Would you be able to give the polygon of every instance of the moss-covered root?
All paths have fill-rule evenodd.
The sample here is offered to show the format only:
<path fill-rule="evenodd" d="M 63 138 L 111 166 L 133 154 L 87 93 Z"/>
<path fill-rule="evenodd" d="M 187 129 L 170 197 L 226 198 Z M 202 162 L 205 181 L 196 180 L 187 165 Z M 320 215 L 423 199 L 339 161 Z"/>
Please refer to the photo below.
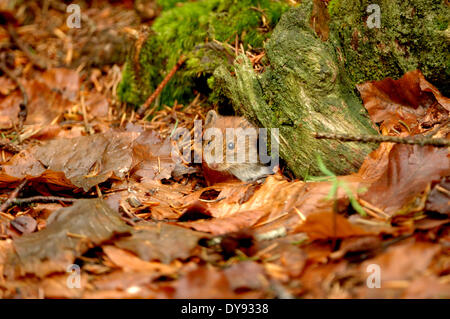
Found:
<path fill-rule="evenodd" d="M 322 42 L 308 25 L 312 7 L 312 1 L 304 1 L 301 7 L 291 9 L 282 17 L 266 47 L 267 56 L 270 66 L 263 74 L 259 75 L 254 72 L 248 59 L 241 57 L 241 63 L 235 65 L 235 78 L 223 67 L 217 69 L 214 75 L 216 87 L 232 100 L 235 109 L 260 126 L 271 128 L 279 128 L 279 137 L 280 155 L 297 177 L 301 177 L 307 174 L 320 174 L 316 159 L 319 154 L 327 166 L 337 174 L 346 174 L 357 170 L 365 157 L 372 149 L 371 145 L 356 143 L 346 143 L 330 140 L 318 140 L 313 137 L 313 132 L 330 132 L 360 134 L 374 134 L 371 124 L 359 99 L 355 94 L 352 85 L 346 78 L 341 63 L 331 42 Z"/>
<path fill-rule="evenodd" d="M 331 18 L 330 30 L 338 36 L 338 44 L 341 48 L 345 61 L 346 69 L 354 83 L 360 83 L 370 80 L 379 80 L 388 77 L 398 78 L 408 71 L 420 69 L 428 80 L 438 87 L 444 95 L 450 96 L 450 31 L 449 27 L 450 11 L 449 1 L 440 0 L 332 0 L 329 4 L 328 8 Z M 368 17 L 376 13 L 374 8 L 367 13 L 367 9 L 370 4 L 378 5 L 380 16 L 380 27 L 368 27 L 367 22 Z"/>

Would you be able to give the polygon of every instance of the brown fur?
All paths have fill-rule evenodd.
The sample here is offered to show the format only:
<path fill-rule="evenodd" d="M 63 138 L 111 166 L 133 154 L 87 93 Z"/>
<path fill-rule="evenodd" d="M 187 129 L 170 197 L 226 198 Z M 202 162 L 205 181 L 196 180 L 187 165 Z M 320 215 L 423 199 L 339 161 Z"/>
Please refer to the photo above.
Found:
<path fill-rule="evenodd" d="M 220 116 L 214 111 L 209 111 L 206 117 L 205 126 L 205 130 L 209 128 L 216 128 L 220 130 L 223 136 L 221 149 L 223 161 L 218 163 L 208 160 L 204 155 L 204 160 L 209 169 L 222 172 L 226 172 L 231 174 L 243 181 L 253 181 L 272 173 L 268 167 L 260 163 L 258 156 L 258 143 L 256 127 L 242 117 L 232 116 Z M 220 146 L 215 139 L 215 135 L 208 139 L 204 138 L 203 143 L 204 154 L 206 154 L 208 147 L 211 147 L 211 155 L 216 155 L 214 151 Z M 246 131 L 249 135 L 244 138 L 240 138 L 236 135 L 243 135 L 245 129 L 255 129 L 255 135 L 250 135 L 250 131 Z M 234 133 L 231 137 L 231 139 L 227 139 L 227 128 L 235 129 Z M 227 147 L 232 156 L 236 161 L 243 159 L 241 162 L 232 162 L 227 155 Z"/>

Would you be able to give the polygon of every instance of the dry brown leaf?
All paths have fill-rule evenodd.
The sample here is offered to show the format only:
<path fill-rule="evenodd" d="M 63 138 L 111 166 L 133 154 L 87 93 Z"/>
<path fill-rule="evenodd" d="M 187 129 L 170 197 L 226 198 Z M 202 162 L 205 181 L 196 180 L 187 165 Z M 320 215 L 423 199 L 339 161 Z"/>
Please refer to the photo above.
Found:
<path fill-rule="evenodd" d="M 14 124 L 18 124 L 18 115 L 20 110 L 19 106 L 23 99 L 22 95 L 18 92 L 13 92 L 5 98 L 0 101 L 0 129 L 6 129 L 13 128 Z"/>
<path fill-rule="evenodd" d="M 0 94 L 6 96 L 8 96 L 12 91 L 16 89 L 17 86 L 15 82 L 9 78 L 4 76 L 1 76 L 0 79 Z"/>
<path fill-rule="evenodd" d="M 306 221 L 297 228 L 297 231 L 307 233 L 309 238 L 312 240 L 319 239 L 346 238 L 356 236 L 365 236 L 370 234 L 362 228 L 351 223 L 344 217 L 338 214 L 331 212 L 320 212 L 318 213 L 310 214 L 306 219 Z"/>
<path fill-rule="evenodd" d="M 342 260 L 336 263 L 320 264 L 312 264 L 307 267 L 300 278 L 302 285 L 303 294 L 302 297 L 307 298 L 327 298 L 329 295 L 333 285 L 339 277 L 343 277 L 347 275 L 349 271 L 348 261 Z"/>
<path fill-rule="evenodd" d="M 14 239 L 14 246 L 15 252 L 8 255 L 5 265 L 5 274 L 9 277 L 18 277 L 30 274 L 42 277 L 53 272 L 65 272 L 67 267 L 73 263 L 76 257 L 80 256 L 92 246 L 102 243 L 116 234 L 127 233 L 131 230 L 123 221 L 118 213 L 110 209 L 102 199 L 84 199 L 78 201 L 72 206 L 58 210 L 52 218 L 52 222 L 43 230 Z"/>
<path fill-rule="evenodd" d="M 379 81 L 372 81 L 357 85 L 365 106 L 373 122 L 382 124 L 389 133 L 394 126 L 398 131 L 409 131 L 400 121 L 407 125 L 410 131 L 417 133 L 422 131 L 420 124 L 426 121 L 447 119 L 450 108 L 450 100 L 442 96 L 434 86 L 427 82 L 419 70 L 406 72 L 403 77 L 397 80 L 389 78 Z"/>
<path fill-rule="evenodd" d="M 99 294 L 102 291 L 111 291 L 115 290 L 120 291 L 125 291 L 131 287 L 141 287 L 150 283 L 160 275 L 154 272 L 138 271 L 134 272 L 114 271 L 109 273 L 102 276 L 97 276 L 92 279 L 92 285 L 97 289 Z"/>
<path fill-rule="evenodd" d="M 4 165 L 0 174 L 0 183 L 10 183 L 24 178 L 33 179 L 67 187 L 79 187 L 87 191 L 92 187 L 112 177 L 122 179 L 135 164 L 134 174 L 143 177 L 144 181 L 155 179 L 169 178 L 175 165 L 170 156 L 170 144 L 165 143 L 153 132 L 145 132 L 141 133 L 121 132 L 111 130 L 105 133 L 83 136 L 71 139 L 64 139 L 52 140 L 41 146 L 35 146 L 17 154 Z"/>
<path fill-rule="evenodd" d="M 213 217 L 221 218 L 230 216 L 247 211 L 266 211 L 266 216 L 262 222 L 273 221 L 284 216 L 290 212 L 299 213 L 304 217 L 314 212 L 327 211 L 332 211 L 333 207 L 333 200 L 327 199 L 332 186 L 331 182 L 311 182 L 306 183 L 301 181 L 290 182 L 277 175 L 267 176 L 267 179 L 259 189 L 255 189 L 251 184 L 237 183 L 218 184 L 196 192 L 186 197 L 185 202 L 186 206 L 194 205 L 205 190 L 216 190 L 220 192 L 217 196 L 217 201 L 204 203 Z M 362 179 L 358 175 L 341 177 L 339 179 L 345 182 L 351 191 L 355 193 Z M 339 209 L 346 207 L 348 203 L 346 194 L 344 190 L 339 188 L 336 198 L 339 204 Z"/>
<path fill-rule="evenodd" d="M 59 275 L 55 275 L 45 278 L 37 284 L 38 288 L 42 289 L 44 294 L 45 298 L 81 298 L 85 289 L 88 284 L 89 279 L 87 274 L 80 272 L 80 288 L 72 288 L 67 285 L 67 281 L 68 277 L 67 274 Z"/>
<path fill-rule="evenodd" d="M 187 222 L 179 223 L 179 225 L 192 228 L 198 231 L 210 233 L 214 235 L 221 235 L 232 232 L 236 232 L 243 229 L 248 228 L 256 224 L 259 219 L 266 214 L 264 211 L 256 210 L 254 211 L 245 211 L 235 215 L 227 217 L 221 218 L 207 219 L 209 220 L 204 219 L 196 221 Z"/>
<path fill-rule="evenodd" d="M 73 70 L 60 68 L 50 69 L 30 80 L 22 80 L 21 82 L 26 92 L 28 99 L 27 110 L 26 125 L 38 125 L 43 128 L 54 120 L 58 116 L 71 108 L 78 94 L 80 83 L 79 75 Z M 0 101 L 0 128 L 10 128 L 18 124 L 18 116 L 20 109 L 20 104 L 23 103 L 23 95 L 18 91 L 10 94 L 4 99 Z"/>
<path fill-rule="evenodd" d="M 166 179 L 170 178 L 172 172 L 175 167 L 175 163 L 172 159 L 171 154 L 172 146 L 169 139 L 162 139 L 159 134 L 153 131 L 143 131 L 135 141 L 133 149 L 133 175 L 138 178 L 143 182 L 147 182 L 154 179 Z"/>
<path fill-rule="evenodd" d="M 176 289 L 174 297 L 178 299 L 188 298 L 191 299 L 214 299 L 233 298 L 237 298 L 236 294 L 233 291 L 228 280 L 223 271 L 220 271 L 208 266 L 203 266 L 189 272 L 175 283 L 175 289 Z"/>
<path fill-rule="evenodd" d="M 239 290 L 255 290 L 264 289 L 268 288 L 268 281 L 266 277 L 265 271 L 263 266 L 253 261 L 242 261 L 229 267 L 224 270 L 224 273 L 228 280 L 230 284 L 231 289 L 235 292 Z"/>
<path fill-rule="evenodd" d="M 24 86 L 28 96 L 29 102 L 27 106 L 27 115 L 25 124 L 36 124 L 44 127 L 49 124 L 58 116 L 67 111 L 73 106 L 73 102 L 71 102 L 62 95 L 62 94 L 48 86 L 38 80 L 31 80 L 33 81 L 26 82 Z"/>
<path fill-rule="evenodd" d="M 130 168 L 132 160 L 130 146 L 134 137 L 132 133 L 110 131 L 104 134 L 99 134 L 71 139 L 65 139 L 53 140 L 42 146 L 36 146 L 15 155 L 8 163 L 3 166 L 0 175 L 0 181 L 7 182 L 24 178 L 30 179 L 34 178 L 58 185 L 69 187 L 80 187 L 87 191 L 93 186 L 105 181 L 114 175 L 122 179 Z"/>
<path fill-rule="evenodd" d="M 450 174 L 450 160 L 448 152 L 445 148 L 441 149 L 429 146 L 395 145 L 389 153 L 388 164 L 380 178 L 369 187 L 367 192 L 360 197 L 369 202 L 391 216 L 400 213 L 406 213 L 420 209 L 423 209 L 424 203 L 418 196 L 425 191 L 430 183 Z"/>
<path fill-rule="evenodd" d="M 138 255 L 142 260 L 146 261 L 159 260 L 164 263 L 167 264 L 178 258 L 185 259 L 191 256 L 195 255 L 195 248 L 197 248 L 198 241 L 202 238 L 208 238 L 207 234 L 196 232 L 185 228 L 164 223 L 152 223 L 146 222 L 135 226 L 131 236 L 126 238 L 120 239 L 114 243 L 117 247 L 131 251 Z"/>
<path fill-rule="evenodd" d="M 176 268 L 171 266 L 156 262 L 151 262 L 145 261 L 139 258 L 135 255 L 127 251 L 118 248 L 114 246 L 107 245 L 102 247 L 103 250 L 109 259 L 116 265 L 121 268 L 126 272 L 138 272 L 143 271 L 148 273 L 152 272 L 155 276 L 170 275 L 174 274 L 176 272 Z"/>
<path fill-rule="evenodd" d="M 440 299 L 450 299 L 450 282 L 443 280 L 446 278 L 440 278 L 436 276 L 431 275 L 424 275 L 415 279 L 410 283 L 407 289 L 403 292 L 402 298 L 411 299 L 429 299 L 433 298 Z"/>
<path fill-rule="evenodd" d="M 379 266 L 381 270 L 381 287 L 388 281 L 409 280 L 419 275 L 422 275 L 430 265 L 432 260 L 441 250 L 440 245 L 427 242 L 420 242 L 412 239 L 400 243 L 390 247 L 383 253 L 371 259 L 367 260 L 360 265 L 360 271 L 367 276 L 371 274 L 366 271 L 369 265 L 374 264 Z"/>
<path fill-rule="evenodd" d="M 280 243 L 273 249 L 268 252 L 269 256 L 268 255 L 267 259 L 271 259 L 277 256 L 279 256 L 275 263 L 283 267 L 288 275 L 292 278 L 298 277 L 304 269 L 307 263 L 308 256 L 304 249 L 296 245 L 292 242 L 287 242 L 285 241 Z"/>
<path fill-rule="evenodd" d="M 64 68 L 53 68 L 44 72 L 39 80 L 52 90 L 61 93 L 63 97 L 71 101 L 75 100 L 78 94 L 80 87 L 80 81 L 79 74 L 75 70 Z"/>
<path fill-rule="evenodd" d="M 85 104 L 88 110 L 88 115 L 91 117 L 96 117 L 100 118 L 104 117 L 108 115 L 109 103 L 106 97 L 105 96 L 94 91 L 95 92 L 90 92 L 86 99 Z"/>

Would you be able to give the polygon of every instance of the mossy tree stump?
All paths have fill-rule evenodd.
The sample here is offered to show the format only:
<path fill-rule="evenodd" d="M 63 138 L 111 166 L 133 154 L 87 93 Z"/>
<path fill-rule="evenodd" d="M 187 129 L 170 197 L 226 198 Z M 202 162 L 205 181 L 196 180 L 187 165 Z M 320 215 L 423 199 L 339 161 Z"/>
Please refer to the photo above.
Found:
<path fill-rule="evenodd" d="M 210 102 L 230 101 L 237 113 L 245 116 L 257 126 L 280 128 L 280 155 L 297 177 L 320 174 L 315 156 L 320 155 L 327 166 L 337 174 L 346 174 L 357 170 L 365 157 L 376 146 L 354 142 L 346 143 L 330 140 L 315 140 L 313 133 L 376 134 L 359 97 L 355 84 L 390 77 L 398 78 L 408 71 L 420 68 L 426 77 L 445 94 L 449 91 L 449 1 L 439 0 L 331 0 L 320 18 L 329 17 L 320 39 L 310 27 L 313 5 L 320 6 L 321 1 L 303 0 L 299 6 L 286 12 L 273 30 L 281 14 L 287 10 L 289 1 L 261 0 L 201 0 L 176 6 L 172 0 L 157 0 L 164 5 L 162 15 L 153 23 L 151 35 L 138 45 L 130 55 L 119 90 L 119 96 L 123 101 L 136 105 L 142 104 L 183 53 L 188 59 L 184 68 L 178 72 L 161 94 L 161 102 L 169 104 L 175 100 L 187 104 L 196 90 L 208 94 Z M 246 57 L 240 57 L 233 67 L 234 52 L 220 42 L 232 42 L 236 34 L 245 47 L 265 49 L 264 72 L 257 75 Z M 381 28 L 367 27 L 367 6 L 373 2 L 381 8 Z"/>
<path fill-rule="evenodd" d="M 270 40 L 266 46 L 266 54 L 270 66 L 261 74 L 255 73 L 250 62 L 243 56 L 235 65 L 235 77 L 223 67 L 218 68 L 214 74 L 215 86 L 225 95 L 230 98 L 236 111 L 242 114 L 259 126 L 270 128 L 279 128 L 279 141 L 280 155 L 296 176 L 321 174 L 317 165 L 317 154 L 321 157 L 329 168 L 337 174 L 346 174 L 358 169 L 364 159 L 374 146 L 358 143 L 344 143 L 332 140 L 318 140 L 313 137 L 314 132 L 366 134 L 376 134 L 362 104 L 353 89 L 352 83 L 347 79 L 340 57 L 331 41 L 324 42 L 318 38 L 309 25 L 312 1 L 298 8 L 294 8 L 285 13 L 275 29 Z"/>

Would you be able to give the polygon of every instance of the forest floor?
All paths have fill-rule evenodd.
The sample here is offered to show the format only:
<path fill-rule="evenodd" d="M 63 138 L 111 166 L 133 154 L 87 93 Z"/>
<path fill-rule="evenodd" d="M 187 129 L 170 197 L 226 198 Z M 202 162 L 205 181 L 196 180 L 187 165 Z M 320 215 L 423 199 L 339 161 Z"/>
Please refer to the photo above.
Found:
<path fill-rule="evenodd" d="M 324 176 L 295 180 L 284 167 L 260 183 L 247 183 L 232 179 L 211 185 L 200 164 L 175 165 L 170 154 L 174 145 L 170 138 L 177 126 L 193 130 L 195 119 L 204 119 L 210 106 L 200 94 L 188 105 L 164 106 L 153 113 L 150 120 L 139 119 L 134 110 L 119 102 L 116 94 L 123 67 L 127 38 L 144 25 L 130 1 L 113 2 L 101 1 L 83 11 L 86 28 L 71 29 L 66 26 L 67 12 L 56 6 L 43 7 L 27 0 L 17 10 L 9 11 L 0 0 L 0 163 L 0 298 L 450 298 L 450 173 L 448 147 L 383 143 L 367 157 L 359 171 L 349 176 L 337 176 L 323 168 Z M 448 139 L 450 100 L 442 95 L 416 70 L 399 79 L 365 83 L 358 87 L 371 119 L 379 125 L 380 133 L 397 132 L 397 136 L 422 136 Z"/>

